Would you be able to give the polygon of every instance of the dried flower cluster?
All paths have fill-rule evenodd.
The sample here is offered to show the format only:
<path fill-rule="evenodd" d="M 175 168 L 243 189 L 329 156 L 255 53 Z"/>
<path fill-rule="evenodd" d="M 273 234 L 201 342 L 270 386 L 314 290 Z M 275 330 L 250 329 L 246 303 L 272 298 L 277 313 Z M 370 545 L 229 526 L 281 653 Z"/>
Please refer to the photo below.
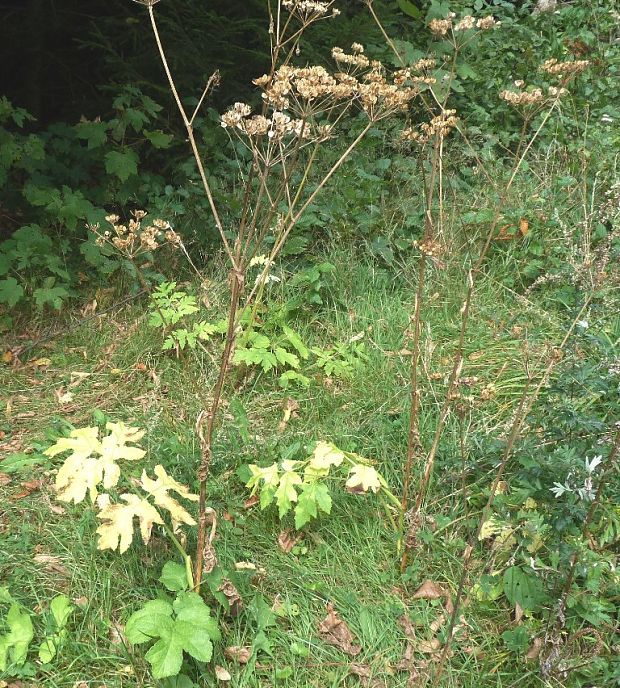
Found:
<path fill-rule="evenodd" d="M 504 90 L 500 92 L 499 97 L 514 106 L 524 106 L 538 104 L 550 99 L 562 97 L 568 93 L 567 89 L 563 87 L 550 86 L 546 93 L 539 87 L 527 89 L 523 80 L 517 80 L 513 83 L 516 90 Z"/>
<path fill-rule="evenodd" d="M 339 15 L 340 11 L 336 8 L 332 8 L 333 2 L 324 2 L 313 0 L 283 0 L 282 5 L 284 8 L 304 22 L 315 20 L 329 15 L 334 17 Z"/>
<path fill-rule="evenodd" d="M 458 122 L 458 118 L 455 110 L 447 110 L 434 117 L 428 122 L 420 124 L 418 128 L 406 128 L 401 134 L 401 140 L 408 141 L 424 144 L 435 137 L 444 138 L 455 128 Z"/>
<path fill-rule="evenodd" d="M 414 246 L 416 246 L 421 252 L 430 257 L 439 257 L 445 251 L 445 247 L 441 243 L 430 237 L 428 237 L 418 242 L 414 242 Z"/>
<path fill-rule="evenodd" d="M 454 32 L 461 32 L 474 29 L 481 31 L 488 30 L 498 26 L 502 23 L 497 21 L 491 16 L 482 17 L 477 19 L 470 15 L 467 15 L 454 24 L 456 14 L 451 12 L 443 19 L 434 19 L 430 21 L 429 28 L 432 34 L 437 37 L 445 37 L 451 30 Z"/>
<path fill-rule="evenodd" d="M 577 60 L 561 62 L 554 58 L 546 60 L 540 67 L 540 70 L 545 72 L 550 75 L 562 77 L 562 78 L 574 76 L 584 71 L 589 65 L 591 63 L 587 60 Z"/>
<path fill-rule="evenodd" d="M 339 65 L 344 65 L 346 70 L 331 74 L 323 66 L 294 67 L 284 64 L 271 75 L 265 74 L 252 82 L 263 90 L 262 98 L 272 113 L 269 117 L 263 114 L 251 116 L 251 107 L 244 103 L 235 103 L 221 118 L 221 125 L 251 137 L 267 136 L 277 141 L 295 137 L 307 140 L 324 140 L 331 135 L 331 127 L 327 124 L 315 125 L 314 118 L 318 113 L 325 114 L 336 108 L 344 108 L 358 102 L 371 120 L 376 121 L 391 114 L 406 109 L 410 101 L 418 95 L 420 83 L 434 83 L 434 78 L 412 74 L 412 70 L 400 70 L 388 81 L 382 64 L 378 61 L 371 61 L 364 54 L 364 47 L 354 42 L 349 55 L 340 48 L 334 48 L 332 54 Z M 427 69 L 434 65 L 434 61 L 424 59 L 418 66 L 420 70 Z"/>
<path fill-rule="evenodd" d="M 147 214 L 145 210 L 135 210 L 127 225 L 121 223 L 119 215 L 113 214 L 106 216 L 106 221 L 111 225 L 112 229 L 101 232 L 98 224 L 89 227 L 97 236 L 96 244 L 100 246 L 109 243 L 121 252 L 129 256 L 134 257 L 142 253 L 155 250 L 165 245 L 181 246 L 181 238 L 171 227 L 167 221 L 160 219 L 153 220 L 152 224 L 144 225 L 143 221 Z"/>

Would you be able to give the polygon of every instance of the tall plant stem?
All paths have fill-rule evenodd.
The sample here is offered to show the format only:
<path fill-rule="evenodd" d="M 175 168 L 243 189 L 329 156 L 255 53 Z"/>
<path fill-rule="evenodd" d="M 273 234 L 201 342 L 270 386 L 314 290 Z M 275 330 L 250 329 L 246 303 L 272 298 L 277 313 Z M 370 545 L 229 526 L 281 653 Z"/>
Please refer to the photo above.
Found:
<path fill-rule="evenodd" d="M 524 120 L 520 145 L 517 151 L 514 164 L 509 178 L 497 204 L 483 247 L 478 258 L 468 273 L 466 294 L 461 310 L 461 325 L 453 364 L 444 401 L 441 408 L 431 446 L 427 456 L 414 508 L 413 523 L 417 523 L 426 496 L 440 441 L 451 404 L 452 396 L 463 368 L 466 335 L 468 330 L 470 313 L 477 279 L 487 255 L 492 241 L 496 233 L 510 190 L 527 154 L 548 120 L 557 103 L 557 99 L 546 113 L 538 127 L 526 145 L 523 147 L 523 139 L 529 119 Z"/>
<path fill-rule="evenodd" d="M 418 282 L 414 302 L 413 313 L 411 319 L 413 323 L 412 355 L 410 375 L 410 407 L 407 452 L 403 475 L 402 516 L 401 530 L 404 526 L 404 518 L 408 508 L 411 477 L 414 460 L 421 449 L 419 427 L 419 420 L 421 395 L 419 387 L 419 368 L 421 321 L 427 262 L 426 252 L 421 253 L 418 268 Z M 436 139 L 433 151 L 431 174 L 425 194 L 425 224 L 424 239 L 429 240 L 433 238 L 434 232 L 432 208 L 438 165 L 441 165 L 441 141 Z M 401 558 L 401 573 L 406 570 L 408 557 L 408 549 L 406 541 Z"/>
<path fill-rule="evenodd" d="M 212 454 L 212 448 L 214 428 L 221 402 L 222 394 L 235 341 L 236 331 L 236 317 L 239 305 L 242 282 L 242 277 L 232 269 L 230 275 L 231 283 L 231 295 L 228 316 L 228 322 L 225 345 L 221 358 L 218 376 L 210 408 L 206 417 L 206 428 L 204 412 L 199 415 L 196 425 L 196 430 L 201 444 L 201 460 L 198 471 L 199 485 L 199 509 L 197 542 L 194 566 L 194 590 L 199 593 L 202 576 L 206 538 L 208 513 L 207 504 L 207 484 Z"/>
<path fill-rule="evenodd" d="M 193 115 L 191 121 L 182 103 L 169 67 L 165 52 L 161 41 L 152 4 L 148 4 L 148 10 L 153 32 L 162 64 L 173 96 L 187 132 L 188 138 L 205 193 L 217 228 L 228 256 L 232 264 L 236 268 L 235 256 L 228 242 L 212 193 L 196 141 L 193 128 Z"/>
<path fill-rule="evenodd" d="M 553 353 L 551 359 L 534 389 L 530 394 L 531 382 L 529 378 L 521 396 L 499 465 L 492 484 L 489 496 L 483 510 L 476 530 L 469 539 L 462 556 L 463 568 L 453 603 L 453 608 L 447 631 L 446 640 L 432 683 L 433 688 L 437 687 L 444 670 L 461 604 L 462 597 L 466 587 L 474 548 L 484 525 L 488 518 L 507 465 L 512 455 L 514 447 L 522 429 L 523 425 L 539 395 L 542 388 L 546 385 L 555 366 L 562 358 L 558 354 L 563 351 L 574 330 L 590 303 L 590 296 L 573 320 L 562 341 Z"/>

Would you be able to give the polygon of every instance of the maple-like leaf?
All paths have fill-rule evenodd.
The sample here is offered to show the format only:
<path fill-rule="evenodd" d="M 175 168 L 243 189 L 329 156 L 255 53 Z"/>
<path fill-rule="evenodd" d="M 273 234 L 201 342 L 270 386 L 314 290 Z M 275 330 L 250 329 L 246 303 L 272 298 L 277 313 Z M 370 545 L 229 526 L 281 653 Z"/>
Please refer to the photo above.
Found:
<path fill-rule="evenodd" d="M 101 482 L 103 475 L 103 466 L 98 459 L 90 457 L 84 457 L 78 453 L 73 453 L 64 463 L 59 470 L 56 478 L 55 485 L 57 492 L 57 497 L 60 501 L 69 502 L 74 501 L 76 504 L 84 500 L 87 492 L 89 492 L 91 500 L 95 501 L 97 494 L 97 485 Z"/>
<path fill-rule="evenodd" d="M 376 493 L 380 488 L 382 483 L 379 475 L 374 467 L 362 464 L 355 464 L 351 469 L 348 480 L 346 482 L 346 487 L 352 492 L 367 492 L 370 490 Z"/>
<path fill-rule="evenodd" d="M 319 441 L 316 445 L 305 472 L 306 477 L 311 478 L 328 476 L 331 466 L 340 466 L 345 458 L 344 453 L 334 445 L 330 443 Z"/>
<path fill-rule="evenodd" d="M 80 503 L 89 492 L 92 502 L 97 498 L 97 487 L 101 481 L 106 489 L 110 489 L 118 483 L 121 473 L 117 461 L 122 459 L 137 460 L 144 456 L 145 451 L 137 447 L 129 447 L 125 443 L 138 441 L 145 433 L 137 428 L 125 426 L 122 422 L 106 424 L 110 434 L 99 440 L 99 430 L 96 426 L 73 430 L 68 438 L 62 438 L 44 452 L 51 457 L 69 450 L 71 453 L 59 471 L 56 480 L 59 501 Z M 97 459 L 92 455 L 100 455 Z"/>
<path fill-rule="evenodd" d="M 172 497 L 168 493 L 171 489 L 182 497 L 191 501 L 199 501 L 199 496 L 190 492 L 187 487 L 179 483 L 167 474 L 162 465 L 157 465 L 154 470 L 157 480 L 151 480 L 144 470 L 142 474 L 141 483 L 142 488 L 148 493 L 153 496 L 155 504 L 170 511 L 174 530 L 182 523 L 189 525 L 196 525 L 196 522 L 190 514 Z"/>
<path fill-rule="evenodd" d="M 132 494 L 124 494 L 120 497 L 128 504 L 110 504 L 108 495 L 100 495 L 108 499 L 99 499 L 101 510 L 97 516 L 104 522 L 96 530 L 100 537 L 97 548 L 114 550 L 118 547 L 120 553 L 124 553 L 132 543 L 134 530 L 134 517 L 138 517 L 143 541 L 146 545 L 150 538 L 153 524 L 164 524 L 163 520 L 155 508 L 146 500 Z"/>
<path fill-rule="evenodd" d="M 302 479 L 300 475 L 292 470 L 287 470 L 298 462 L 289 462 L 285 461 L 281 463 L 285 470 L 280 479 L 278 487 L 275 493 L 276 502 L 278 507 L 280 519 L 290 510 L 292 502 L 297 502 L 298 496 L 294 485 L 302 484 Z"/>
<path fill-rule="evenodd" d="M 84 459 L 89 457 L 96 453 L 101 454 L 101 443 L 98 438 L 99 434 L 99 429 L 95 426 L 72 430 L 68 438 L 61 438 L 53 445 L 43 452 L 45 455 L 53 457 L 66 451 L 72 451 L 71 456 Z"/>

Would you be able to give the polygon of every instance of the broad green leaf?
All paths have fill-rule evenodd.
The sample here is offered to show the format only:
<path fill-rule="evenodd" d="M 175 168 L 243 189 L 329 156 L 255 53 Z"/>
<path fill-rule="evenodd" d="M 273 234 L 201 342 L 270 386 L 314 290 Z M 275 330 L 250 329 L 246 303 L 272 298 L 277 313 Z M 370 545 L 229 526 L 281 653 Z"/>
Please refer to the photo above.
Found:
<path fill-rule="evenodd" d="M 275 352 L 274 352 L 277 359 L 281 364 L 287 365 L 293 368 L 299 368 L 300 364 L 299 358 L 294 354 L 281 347 L 276 347 Z"/>
<path fill-rule="evenodd" d="M 105 168 L 107 173 L 115 175 L 122 182 L 126 181 L 129 177 L 137 174 L 137 170 L 138 156 L 131 150 L 123 151 L 111 151 L 105 154 Z"/>
<path fill-rule="evenodd" d="M 348 480 L 346 482 L 346 487 L 353 492 L 367 492 L 370 490 L 376 493 L 381 488 L 381 481 L 378 472 L 371 466 L 359 464 L 352 466 Z"/>
<path fill-rule="evenodd" d="M 144 606 L 133 614 L 128 620 L 125 627 L 125 635 L 128 641 L 133 644 L 138 644 L 148 642 L 160 636 L 162 630 L 167 629 L 172 629 L 173 623 L 171 618 L 173 609 L 171 604 L 163 600 L 150 600 L 144 604 Z"/>
<path fill-rule="evenodd" d="M 162 465 L 157 465 L 154 469 L 157 479 L 153 480 L 148 477 L 145 470 L 142 474 L 141 483 L 142 488 L 148 493 L 154 497 L 155 504 L 166 509 L 170 512 L 173 524 L 175 528 L 181 523 L 189 525 L 196 525 L 196 522 L 190 514 L 173 498 L 168 493 L 171 489 L 182 497 L 191 501 L 198 501 L 199 496 L 190 492 L 187 487 L 179 483 L 167 474 Z"/>
<path fill-rule="evenodd" d="M 4 672 L 7 667 L 7 660 L 9 647 L 8 640 L 8 636 L 0 636 L 0 672 Z"/>
<path fill-rule="evenodd" d="M 292 502 L 297 502 L 297 496 L 295 485 L 302 484 L 302 479 L 299 474 L 291 470 L 285 471 L 280 478 L 278 487 L 275 493 L 275 497 L 279 512 L 280 519 L 290 510 Z"/>
<path fill-rule="evenodd" d="M 175 639 L 181 644 L 183 650 L 199 661 L 206 662 L 211 660 L 213 648 L 209 633 L 201 627 L 196 627 L 190 622 L 177 619 L 175 623 L 173 631 Z"/>
<path fill-rule="evenodd" d="M 303 342 L 299 334 L 291 328 L 286 325 L 282 325 L 282 330 L 286 338 L 290 343 L 297 351 L 301 358 L 305 360 L 309 357 L 309 351 Z"/>
<path fill-rule="evenodd" d="M 330 513 L 332 504 L 332 500 L 330 495 L 328 486 L 322 483 L 315 482 L 305 483 L 298 497 L 298 501 L 295 507 L 295 525 L 296 529 L 300 529 L 313 518 L 317 517 L 318 513 L 317 509 L 320 509 L 326 513 Z"/>
<path fill-rule="evenodd" d="M 88 141 L 88 150 L 102 146 L 107 140 L 107 133 L 108 125 L 106 122 L 88 121 L 77 123 L 76 128 L 78 138 Z"/>
<path fill-rule="evenodd" d="M 24 288 L 19 284 L 15 278 L 10 277 L 0 280 L 0 303 L 6 304 L 11 308 L 17 304 L 24 295 Z"/>
<path fill-rule="evenodd" d="M 64 628 L 74 608 L 69 599 L 66 595 L 57 595 L 52 601 L 50 605 L 50 610 L 54 619 L 57 629 L 60 630 Z"/>
<path fill-rule="evenodd" d="M 16 603 L 11 606 L 7 615 L 6 622 L 9 628 L 9 632 L 6 637 L 7 644 L 9 648 L 9 652 L 12 662 L 17 665 L 23 664 L 26 660 L 28 649 L 31 641 L 34 635 L 33 625 L 29 614 L 21 608 L 19 604 Z"/>
<path fill-rule="evenodd" d="M 543 601 L 545 597 L 541 582 L 534 572 L 528 573 L 518 566 L 512 566 L 505 570 L 503 577 L 503 587 L 506 597 L 512 605 L 518 604 L 525 610 L 533 610 Z"/>
<path fill-rule="evenodd" d="M 169 134 L 165 134 L 164 132 L 160 130 L 150 131 L 144 130 L 143 133 L 146 138 L 150 141 L 154 148 L 161 149 L 169 147 L 170 144 L 173 139 L 173 136 Z"/>
<path fill-rule="evenodd" d="M 246 483 L 246 487 L 254 489 L 260 484 L 261 480 L 265 487 L 277 487 L 279 480 L 279 473 L 277 463 L 274 463 L 267 467 L 260 467 L 254 464 L 249 465 L 248 467 L 252 474 L 250 480 Z"/>
<path fill-rule="evenodd" d="M 46 638 L 45 638 L 39 648 L 38 655 L 40 661 L 44 664 L 46 664 L 52 661 L 56 655 L 57 651 L 57 638 L 55 634 Z"/>
<path fill-rule="evenodd" d="M 185 567 L 177 562 L 169 561 L 164 566 L 159 581 L 169 590 L 175 592 L 186 590 L 188 586 L 187 575 Z"/>
<path fill-rule="evenodd" d="M 106 549 L 114 550 L 118 547 L 121 554 L 129 548 L 133 540 L 134 526 L 133 519 L 138 516 L 142 538 L 145 544 L 149 542 L 153 524 L 164 524 L 163 520 L 157 511 L 146 499 L 142 499 L 132 494 L 124 494 L 120 497 L 128 504 L 110 504 L 108 499 L 103 502 L 103 507 L 97 516 L 103 522 L 96 531 L 100 536 L 97 547 L 101 550 Z"/>
<path fill-rule="evenodd" d="M 217 640 L 221 637 L 216 618 L 211 617 L 211 611 L 200 596 L 196 592 L 189 591 L 178 595 L 173 605 L 177 620 L 189 623 L 207 633 L 212 640 Z"/>
<path fill-rule="evenodd" d="M 183 648 L 180 639 L 174 635 L 172 628 L 165 632 L 155 644 L 150 648 L 145 657 L 151 665 L 154 678 L 161 679 L 178 674 L 181 668 L 183 656 Z"/>

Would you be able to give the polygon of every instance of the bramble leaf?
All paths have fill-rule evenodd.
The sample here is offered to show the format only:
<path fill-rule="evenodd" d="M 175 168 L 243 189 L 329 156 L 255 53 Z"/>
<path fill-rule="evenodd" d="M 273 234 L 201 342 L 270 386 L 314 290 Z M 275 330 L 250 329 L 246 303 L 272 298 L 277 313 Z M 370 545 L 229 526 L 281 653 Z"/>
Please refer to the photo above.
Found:
<path fill-rule="evenodd" d="M 355 464 L 351 469 L 349 477 L 346 483 L 346 487 L 352 492 L 367 492 L 370 490 L 377 493 L 381 486 L 381 479 L 374 467 L 362 464 Z"/>
<path fill-rule="evenodd" d="M 105 168 L 107 173 L 115 175 L 122 182 L 126 181 L 131 176 L 137 174 L 137 170 L 138 156 L 131 150 L 123 151 L 110 151 L 104 156 L 105 160 Z"/>
<path fill-rule="evenodd" d="M 199 496 L 190 492 L 187 487 L 179 483 L 167 474 L 162 465 L 157 465 L 154 470 L 157 480 L 151 480 L 144 470 L 142 474 L 141 483 L 142 488 L 148 493 L 154 497 L 155 504 L 170 511 L 174 530 L 183 522 L 188 525 L 196 525 L 196 522 L 190 514 L 173 498 L 168 493 L 171 489 L 182 497 L 191 501 L 198 501 Z"/>
<path fill-rule="evenodd" d="M 108 498 L 98 500 L 102 508 L 97 517 L 104 521 L 96 530 L 100 537 L 97 547 L 101 550 L 106 549 L 114 550 L 118 547 L 120 553 L 124 553 L 132 543 L 134 530 L 133 518 L 138 516 L 142 538 L 145 544 L 149 542 L 153 524 L 163 524 L 163 520 L 155 508 L 145 499 L 141 499 L 135 495 L 129 494 L 124 494 L 120 497 L 128 504 L 110 504 L 108 495 L 101 495 Z"/>

